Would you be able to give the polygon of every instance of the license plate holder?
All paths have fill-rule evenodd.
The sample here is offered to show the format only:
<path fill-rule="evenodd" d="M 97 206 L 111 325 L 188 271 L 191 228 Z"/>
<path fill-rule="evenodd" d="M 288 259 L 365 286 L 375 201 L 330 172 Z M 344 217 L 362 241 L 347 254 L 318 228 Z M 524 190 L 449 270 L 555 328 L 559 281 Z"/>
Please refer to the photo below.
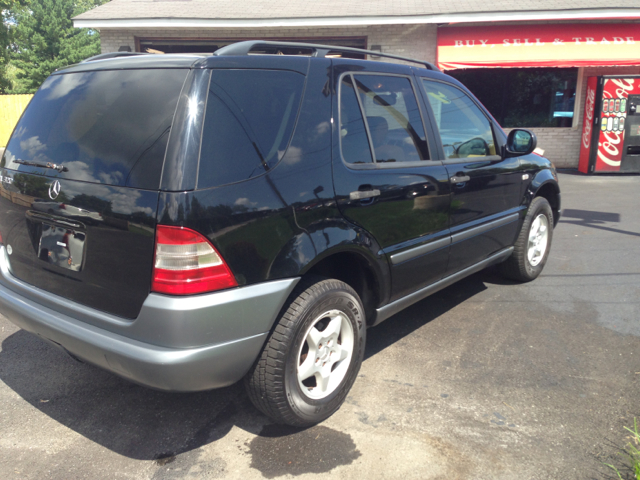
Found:
<path fill-rule="evenodd" d="M 78 272 L 82 269 L 84 254 L 84 247 L 86 240 L 86 234 L 67 227 L 62 227 L 43 223 L 41 236 L 39 241 L 38 254 L 39 259 L 62 268 Z"/>

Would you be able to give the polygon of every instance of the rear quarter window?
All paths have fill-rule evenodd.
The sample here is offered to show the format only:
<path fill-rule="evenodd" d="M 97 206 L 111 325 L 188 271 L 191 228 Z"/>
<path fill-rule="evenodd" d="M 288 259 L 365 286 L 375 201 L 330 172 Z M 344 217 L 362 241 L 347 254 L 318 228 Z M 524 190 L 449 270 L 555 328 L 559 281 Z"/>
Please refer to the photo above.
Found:
<path fill-rule="evenodd" d="M 284 154 L 288 145 L 295 125 L 303 90 L 305 77 L 298 73 L 287 71 L 246 69 L 248 70 L 213 70 L 207 102 L 198 175 L 198 188 L 207 188 L 242 181 L 263 173 L 277 164 Z"/>
<path fill-rule="evenodd" d="M 14 170 L 94 183 L 149 189 L 158 189 L 168 138 L 178 98 L 188 71 L 187 69 L 143 69 L 135 70 L 96 71 L 55 75 L 48 78 L 33 98 L 17 126 L 7 147 L 1 166 Z M 64 166 L 65 170 L 37 167 L 48 163 Z"/>

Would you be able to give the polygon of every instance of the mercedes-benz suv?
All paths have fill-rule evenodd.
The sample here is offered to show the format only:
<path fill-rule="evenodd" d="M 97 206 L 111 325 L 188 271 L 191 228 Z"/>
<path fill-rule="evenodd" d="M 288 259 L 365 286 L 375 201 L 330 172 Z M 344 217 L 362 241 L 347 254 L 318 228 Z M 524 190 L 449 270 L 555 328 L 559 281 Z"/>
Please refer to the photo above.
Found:
<path fill-rule="evenodd" d="M 226 386 L 244 379 L 250 398 L 260 410 L 280 422 L 303 426 L 321 421 L 339 408 L 356 378 L 365 350 L 366 331 L 408 306 L 470 274 L 497 263 L 508 277 L 527 282 L 539 275 L 549 255 L 553 229 L 560 215 L 560 194 L 555 170 L 549 160 L 535 153 L 534 133 L 516 128 L 507 135 L 467 89 L 429 63 L 385 55 L 418 65 L 396 64 L 343 57 L 373 53 L 347 48 L 255 41 L 229 45 L 210 56 L 105 54 L 54 73 L 42 84 L 15 129 L 0 163 L 0 311 L 17 325 L 66 350 L 69 354 L 145 386 L 168 391 L 194 391 Z"/>

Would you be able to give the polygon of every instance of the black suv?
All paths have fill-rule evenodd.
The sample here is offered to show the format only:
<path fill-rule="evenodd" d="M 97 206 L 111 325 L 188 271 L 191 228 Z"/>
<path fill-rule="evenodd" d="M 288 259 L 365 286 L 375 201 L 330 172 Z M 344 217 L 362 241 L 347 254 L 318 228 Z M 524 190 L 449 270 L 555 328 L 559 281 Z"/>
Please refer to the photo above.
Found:
<path fill-rule="evenodd" d="M 138 383 L 166 391 L 194 391 L 226 386 L 243 378 L 254 405 L 279 422 L 305 426 L 323 420 L 339 408 L 355 380 L 363 358 L 366 331 L 406 307 L 468 275 L 496 263 L 510 277 L 524 282 L 538 277 L 545 263 L 561 208 L 556 172 L 549 160 L 533 153 L 536 141 L 531 131 L 513 129 L 508 136 L 463 85 L 424 61 L 420 67 L 336 57 L 370 52 L 316 45 L 243 42 L 220 49 L 214 56 L 105 54 L 53 74 L 42 84 L 15 129 L 0 164 L 0 309 L 12 322 L 82 359 Z"/>

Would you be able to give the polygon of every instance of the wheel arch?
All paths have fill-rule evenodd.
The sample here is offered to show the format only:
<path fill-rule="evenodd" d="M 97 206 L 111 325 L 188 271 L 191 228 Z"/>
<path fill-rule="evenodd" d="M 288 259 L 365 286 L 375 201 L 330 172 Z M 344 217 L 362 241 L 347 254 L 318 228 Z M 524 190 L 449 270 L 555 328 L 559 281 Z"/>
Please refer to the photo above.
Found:
<path fill-rule="evenodd" d="M 556 226 L 560 217 L 561 207 L 561 196 L 557 178 L 551 170 L 547 169 L 543 169 L 535 175 L 527 190 L 527 203 L 530 204 L 533 199 L 537 197 L 543 197 L 548 201 L 554 214 L 554 227 Z"/>
<path fill-rule="evenodd" d="M 368 326 L 374 320 L 376 309 L 388 301 L 389 295 L 389 272 L 384 257 L 378 258 L 372 256 L 370 250 L 352 245 L 345 248 L 337 248 L 326 251 L 312 262 L 307 265 L 302 272 L 303 277 L 308 276 L 320 276 L 337 279 L 351 286 L 358 294 L 364 306 Z"/>

